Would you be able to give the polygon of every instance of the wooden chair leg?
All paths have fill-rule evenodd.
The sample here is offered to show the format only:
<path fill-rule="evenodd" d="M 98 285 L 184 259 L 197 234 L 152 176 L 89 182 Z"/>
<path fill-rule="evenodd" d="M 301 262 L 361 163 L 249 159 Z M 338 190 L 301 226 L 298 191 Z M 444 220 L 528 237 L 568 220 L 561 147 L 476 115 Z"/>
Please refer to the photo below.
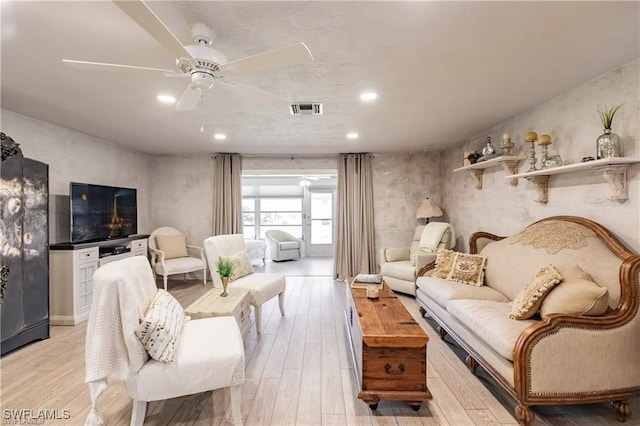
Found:
<path fill-rule="evenodd" d="M 284 304 L 284 291 L 278 295 L 279 301 L 279 308 L 282 315 L 286 314 L 285 313 Z"/>
<path fill-rule="evenodd" d="M 163 275 L 164 290 L 167 291 L 169 290 L 167 290 L 168 284 L 168 277 L 167 275 Z"/>
<path fill-rule="evenodd" d="M 147 404 L 146 401 L 139 401 L 133 400 L 132 414 L 131 419 L 130 426 L 142 426 L 144 422 L 146 411 Z"/>
<path fill-rule="evenodd" d="M 242 396 L 241 393 L 241 386 L 240 385 L 236 386 L 232 386 L 230 389 L 231 399 L 231 405 L 233 421 L 235 426 L 242 426 L 241 405 Z"/>

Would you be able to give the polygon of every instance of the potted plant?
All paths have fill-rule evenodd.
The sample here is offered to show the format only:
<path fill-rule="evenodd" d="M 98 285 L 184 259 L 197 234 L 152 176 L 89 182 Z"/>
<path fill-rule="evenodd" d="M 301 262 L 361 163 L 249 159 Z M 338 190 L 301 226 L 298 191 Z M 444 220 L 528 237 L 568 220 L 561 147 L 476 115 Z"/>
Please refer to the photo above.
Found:
<path fill-rule="evenodd" d="M 612 132 L 612 122 L 615 115 L 621 107 L 623 105 L 622 104 L 609 108 L 605 105 L 604 109 L 597 108 L 604 131 L 604 133 L 597 138 L 597 159 L 616 157 L 621 156 L 620 141 L 620 136 Z"/>
<path fill-rule="evenodd" d="M 228 283 L 230 278 L 233 274 L 233 265 L 231 261 L 220 256 L 217 261 L 216 267 L 216 271 L 222 280 L 223 290 L 221 297 L 225 297 L 228 295 L 227 290 Z"/>

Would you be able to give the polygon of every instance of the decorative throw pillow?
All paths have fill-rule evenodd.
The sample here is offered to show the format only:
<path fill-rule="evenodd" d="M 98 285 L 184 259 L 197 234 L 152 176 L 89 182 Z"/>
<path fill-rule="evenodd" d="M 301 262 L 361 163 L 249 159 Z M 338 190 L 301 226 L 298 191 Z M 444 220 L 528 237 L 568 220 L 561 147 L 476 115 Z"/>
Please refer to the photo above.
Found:
<path fill-rule="evenodd" d="M 242 251 L 229 256 L 220 256 L 225 260 L 227 260 L 231 262 L 233 266 L 233 270 L 232 275 L 229 282 L 231 282 L 242 277 L 254 273 L 253 267 L 247 255 L 246 251 Z"/>
<path fill-rule="evenodd" d="M 410 250 L 407 248 L 389 248 L 385 250 L 385 255 L 386 261 L 391 262 L 399 261 L 404 260 L 408 260 L 410 256 Z"/>
<path fill-rule="evenodd" d="M 535 275 L 510 304 L 511 310 L 509 318 L 518 320 L 527 319 L 533 316 L 539 309 L 545 297 L 551 290 L 551 289 L 563 279 L 562 275 L 551 265 L 546 265 L 537 271 Z"/>
<path fill-rule="evenodd" d="M 184 310 L 178 301 L 169 293 L 163 289 L 159 289 L 151 303 L 145 315 L 144 319 L 136 331 L 136 335 L 142 343 L 152 358 L 165 363 L 172 362 L 175 356 L 177 342 L 180 336 L 185 319 Z"/>
<path fill-rule="evenodd" d="M 451 269 L 456 256 L 457 252 L 446 249 L 438 251 L 436 259 L 436 266 L 432 276 L 439 278 L 446 279 Z"/>
<path fill-rule="evenodd" d="M 576 315 L 597 316 L 604 314 L 608 307 L 608 289 L 597 285 L 588 274 L 583 271 L 578 265 L 575 265 L 565 272 L 563 281 L 554 288 L 544 299 L 540 308 L 540 313 L 543 318 L 552 313 Z"/>
<path fill-rule="evenodd" d="M 482 286 L 484 282 L 484 271 L 487 259 L 486 257 L 482 255 L 462 253 L 456 253 L 456 255 L 446 279 L 452 281 L 458 282 L 475 286 Z"/>
<path fill-rule="evenodd" d="M 165 260 L 176 258 L 184 257 L 188 257 L 186 246 L 186 240 L 184 235 L 180 234 L 178 235 L 156 235 L 156 244 L 159 250 L 163 251 L 165 255 Z"/>

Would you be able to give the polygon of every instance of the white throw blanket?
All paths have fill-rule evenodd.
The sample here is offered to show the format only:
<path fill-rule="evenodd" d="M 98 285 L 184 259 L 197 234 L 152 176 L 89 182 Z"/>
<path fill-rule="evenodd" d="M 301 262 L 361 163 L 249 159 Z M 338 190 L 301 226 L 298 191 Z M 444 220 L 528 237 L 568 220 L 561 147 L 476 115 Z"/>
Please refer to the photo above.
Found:
<path fill-rule="evenodd" d="M 422 233 L 419 245 L 419 249 L 424 252 L 436 252 L 446 230 L 451 228 L 451 238 L 450 241 L 454 241 L 453 229 L 450 226 L 450 224 L 445 222 L 430 222 L 425 227 Z"/>
<path fill-rule="evenodd" d="M 93 301 L 88 324 L 85 351 L 86 373 L 85 382 L 89 385 L 92 407 L 85 424 L 90 425 L 98 425 L 103 423 L 102 415 L 97 409 L 97 399 L 106 388 L 108 379 L 125 381 L 142 367 L 149 358 L 147 351 L 135 335 L 135 331 L 157 290 L 148 261 L 142 256 L 136 256 L 105 265 L 97 270 L 93 278 Z"/>

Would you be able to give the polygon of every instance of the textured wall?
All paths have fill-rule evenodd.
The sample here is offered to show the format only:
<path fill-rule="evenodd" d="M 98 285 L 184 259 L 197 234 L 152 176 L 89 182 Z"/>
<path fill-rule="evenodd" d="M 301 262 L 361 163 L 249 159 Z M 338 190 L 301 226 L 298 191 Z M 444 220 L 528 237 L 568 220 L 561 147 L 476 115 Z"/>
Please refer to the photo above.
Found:
<path fill-rule="evenodd" d="M 69 241 L 69 185 L 71 181 L 114 186 L 132 187 L 137 189 L 138 217 L 138 233 L 150 233 L 149 220 L 150 202 L 149 179 L 150 156 L 127 150 L 118 145 L 65 128 L 2 109 L 1 130 L 19 143 L 25 156 L 49 164 L 50 220 L 50 244 Z"/>
<path fill-rule="evenodd" d="M 608 228 L 634 250 L 640 251 L 640 164 L 633 165 L 628 172 L 628 185 L 629 199 L 624 202 L 609 200 L 610 188 L 597 171 L 588 171 L 552 176 L 549 181 L 549 201 L 546 205 L 536 203 L 537 194 L 533 185 L 521 178 L 516 186 L 510 186 L 505 180 L 506 173 L 499 167 L 485 169 L 483 177 L 483 190 L 477 190 L 465 172 L 454 173 L 453 169 L 462 166 L 463 151 L 481 150 L 486 136 L 491 136 L 497 148 L 503 132 L 510 133 L 517 149 L 526 154 L 523 142 L 525 132 L 549 133 L 552 137 L 551 154 L 560 154 L 565 161 L 575 163 L 585 156 L 595 156 L 596 139 L 603 132 L 596 106 L 625 104 L 614 119 L 613 130 L 623 138 L 625 156 L 636 158 L 640 157 L 640 62 L 637 60 L 585 83 L 533 109 L 488 129 L 441 153 L 440 164 L 442 179 L 443 202 L 458 235 L 458 249 L 466 249 L 469 235 L 474 231 L 482 230 L 507 236 L 539 218 L 557 215 L 578 215 L 597 221 Z M 524 160 L 519 164 L 519 172 L 527 171 L 528 165 Z M 540 147 L 536 155 L 540 158 Z"/>
<path fill-rule="evenodd" d="M 437 155 L 422 153 L 415 154 L 376 154 L 373 160 L 374 213 L 376 249 L 384 247 L 408 247 L 410 241 L 417 224 L 415 214 L 422 199 L 429 197 L 441 206 L 441 190 L 440 167 L 437 160 Z M 448 212 L 443 209 L 444 217 L 435 219 L 446 221 Z"/>

